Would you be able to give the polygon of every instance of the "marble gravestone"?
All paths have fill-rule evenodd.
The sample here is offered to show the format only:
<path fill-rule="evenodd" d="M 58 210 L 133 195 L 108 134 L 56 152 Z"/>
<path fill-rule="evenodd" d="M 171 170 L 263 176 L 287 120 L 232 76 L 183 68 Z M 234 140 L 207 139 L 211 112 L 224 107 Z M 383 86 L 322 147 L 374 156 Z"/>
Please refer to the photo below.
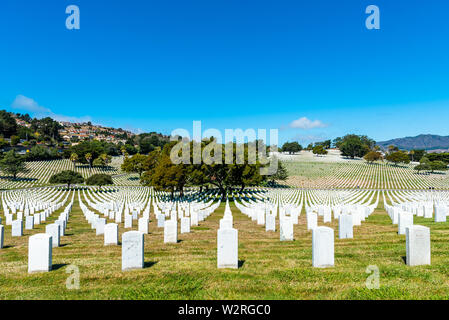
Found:
<path fill-rule="evenodd" d="M 431 265 L 431 257 L 430 234 L 430 228 L 424 226 L 418 225 L 414 225 L 406 228 L 406 261 L 407 265 L 411 266 L 424 265 Z"/>
<path fill-rule="evenodd" d="M 23 234 L 23 221 L 21 220 L 14 220 L 12 223 L 12 235 L 13 237 L 22 236 Z"/>
<path fill-rule="evenodd" d="M 143 217 L 138 219 L 138 230 L 143 233 L 146 234 L 150 233 L 149 232 L 149 222 L 147 218 L 146 218 Z"/>
<path fill-rule="evenodd" d="M 165 222 L 164 229 L 164 243 L 177 243 L 177 221 L 175 220 L 169 220 Z"/>
<path fill-rule="evenodd" d="M 181 220 L 181 233 L 190 233 L 190 217 L 182 217 Z"/>
<path fill-rule="evenodd" d="M 238 230 L 233 228 L 227 228 L 225 229 L 218 229 L 217 234 L 217 268 L 231 268 L 238 269 Z"/>
<path fill-rule="evenodd" d="M 165 223 L 165 215 L 161 214 L 157 215 L 157 227 L 162 228 L 164 227 Z"/>
<path fill-rule="evenodd" d="M 54 223 L 46 226 L 46 231 L 45 233 L 50 235 L 52 238 L 52 246 L 55 247 L 59 247 L 60 243 L 60 228 L 58 224 Z"/>
<path fill-rule="evenodd" d="M 351 215 L 346 214 L 343 214 L 339 215 L 339 238 L 342 239 L 353 238 L 353 219 Z"/>
<path fill-rule="evenodd" d="M 198 212 L 196 211 L 192 211 L 191 216 L 191 226 L 198 226 Z"/>
<path fill-rule="evenodd" d="M 2 225 L 0 225 L 0 249 L 4 248 L 3 247 L 4 241 L 4 226 Z"/>
<path fill-rule="evenodd" d="M 230 216 L 225 216 L 224 218 L 220 219 L 219 224 L 219 228 L 222 229 L 228 229 L 233 228 L 233 220 L 228 217 Z"/>
<path fill-rule="evenodd" d="M 115 223 L 121 223 L 122 221 L 122 216 L 121 212 L 116 212 L 115 215 Z"/>
<path fill-rule="evenodd" d="M 33 216 L 34 218 L 33 223 L 34 221 L 34 225 L 39 225 L 40 223 L 40 218 L 41 218 L 40 214 L 34 214 Z"/>
<path fill-rule="evenodd" d="M 28 254 L 28 273 L 39 272 L 49 272 L 52 268 L 52 236 L 48 234 L 40 233 L 29 237 Z"/>
<path fill-rule="evenodd" d="M 413 226 L 413 214 L 408 212 L 402 211 L 399 213 L 398 226 L 398 234 L 403 235 L 406 233 L 406 228 Z"/>
<path fill-rule="evenodd" d="M 265 230 L 268 231 L 276 231 L 276 219 L 274 214 L 267 213 L 266 215 L 266 219 Z"/>
<path fill-rule="evenodd" d="M 265 211 L 261 210 L 258 210 L 257 213 L 257 224 L 260 225 L 264 225 L 265 223 Z"/>
<path fill-rule="evenodd" d="M 330 223 L 332 219 L 332 213 L 331 208 L 327 207 L 324 208 L 323 219 L 323 223 L 328 223 L 328 222 Z"/>
<path fill-rule="evenodd" d="M 126 214 L 125 215 L 125 223 L 124 227 L 127 228 L 132 228 L 133 223 L 133 219 L 132 215 Z"/>
<path fill-rule="evenodd" d="M 122 269 L 123 271 L 135 269 L 140 269 L 144 267 L 144 234 L 138 231 L 129 231 L 122 234 Z"/>
<path fill-rule="evenodd" d="M 104 218 L 98 218 L 95 225 L 96 233 L 96 235 L 103 235 L 104 233 L 104 228 L 106 224 L 106 219 Z"/>
<path fill-rule="evenodd" d="M 105 225 L 104 230 L 104 245 L 117 245 L 118 243 L 118 224 L 114 223 L 109 223 Z"/>
<path fill-rule="evenodd" d="M 307 217 L 307 230 L 313 230 L 317 225 L 318 216 L 317 214 L 312 212 L 313 213 L 308 213 L 306 217 Z"/>
<path fill-rule="evenodd" d="M 34 216 L 26 216 L 25 224 L 25 228 L 26 230 L 30 230 L 34 229 Z"/>
<path fill-rule="evenodd" d="M 334 266 L 334 229 L 327 227 L 321 226 L 313 229 L 312 234 L 312 261 L 313 267 L 317 267 L 321 268 L 330 267 Z"/>
<path fill-rule="evenodd" d="M 444 207 L 442 206 L 436 205 L 434 206 L 435 214 L 435 222 L 446 222 L 446 211 Z"/>
<path fill-rule="evenodd" d="M 285 217 L 280 220 L 280 241 L 293 241 L 293 222 L 291 218 L 292 217 Z"/>
<path fill-rule="evenodd" d="M 359 210 L 353 210 L 351 214 L 351 215 L 353 219 L 353 226 L 360 226 L 361 224 L 361 214 Z"/>

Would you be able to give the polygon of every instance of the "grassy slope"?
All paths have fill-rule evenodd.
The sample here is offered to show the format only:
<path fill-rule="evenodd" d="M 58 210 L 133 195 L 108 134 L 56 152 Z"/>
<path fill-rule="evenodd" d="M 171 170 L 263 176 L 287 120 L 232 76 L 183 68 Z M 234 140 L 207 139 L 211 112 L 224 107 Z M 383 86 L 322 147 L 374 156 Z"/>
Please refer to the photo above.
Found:
<path fill-rule="evenodd" d="M 295 227 L 295 242 L 279 242 L 279 233 L 269 233 L 231 206 L 234 216 L 235 226 L 239 231 L 239 258 L 244 263 L 239 270 L 217 270 L 216 265 L 216 230 L 224 209 L 223 205 L 189 234 L 179 235 L 180 243 L 167 245 L 163 243 L 163 230 L 156 228 L 153 215 L 150 225 L 150 234 L 145 236 L 145 269 L 125 272 L 121 272 L 121 246 L 103 246 L 103 236 L 96 236 L 84 218 L 76 200 L 62 245 L 53 251 L 53 263 L 56 269 L 48 273 L 27 275 L 27 235 L 45 231 L 43 225 L 32 231 L 25 231 L 25 237 L 11 239 L 11 227 L 7 226 L 5 232 L 5 248 L 0 250 L 0 299 L 320 299 L 449 298 L 449 257 L 446 252 L 449 238 L 449 223 L 436 224 L 427 220 L 415 218 L 415 223 L 431 226 L 432 248 L 432 266 L 409 267 L 404 264 L 405 248 L 405 236 L 396 235 L 397 227 L 392 225 L 384 210 L 379 208 L 362 226 L 355 227 L 355 239 L 335 240 L 335 268 L 317 269 L 311 267 L 311 232 L 306 231 L 304 212 L 300 217 L 300 224 Z M 380 290 L 369 290 L 364 287 L 368 275 L 365 271 L 368 265 L 377 265 L 380 270 Z M 71 264 L 78 265 L 80 272 L 80 290 L 66 290 L 67 268 Z M 337 222 L 330 224 L 337 232 Z M 53 219 L 59 214 L 53 213 Z"/>

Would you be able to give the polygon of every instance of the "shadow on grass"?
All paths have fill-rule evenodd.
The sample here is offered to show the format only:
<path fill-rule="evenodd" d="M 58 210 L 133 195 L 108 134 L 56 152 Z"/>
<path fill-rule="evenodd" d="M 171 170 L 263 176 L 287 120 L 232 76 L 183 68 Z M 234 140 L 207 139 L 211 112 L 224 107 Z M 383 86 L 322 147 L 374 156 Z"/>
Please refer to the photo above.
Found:
<path fill-rule="evenodd" d="M 153 266 L 159 262 L 157 261 L 147 261 L 149 262 L 144 262 L 144 268 L 149 268 Z"/>
<path fill-rule="evenodd" d="M 403 256 L 401 257 L 405 265 L 407 263 L 406 258 L 406 256 Z"/>
<path fill-rule="evenodd" d="M 239 260 L 238 263 L 238 267 L 239 269 L 242 268 L 245 262 L 245 260 Z"/>
<path fill-rule="evenodd" d="M 64 267 L 68 265 L 69 264 L 53 264 L 52 266 L 52 270 L 57 270 Z"/>

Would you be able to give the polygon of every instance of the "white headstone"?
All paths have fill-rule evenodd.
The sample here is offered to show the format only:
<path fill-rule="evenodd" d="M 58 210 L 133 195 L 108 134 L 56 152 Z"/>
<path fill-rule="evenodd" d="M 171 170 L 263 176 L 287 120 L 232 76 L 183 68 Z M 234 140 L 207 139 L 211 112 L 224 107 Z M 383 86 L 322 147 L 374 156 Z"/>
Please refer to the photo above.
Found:
<path fill-rule="evenodd" d="M 149 232 L 149 222 L 147 218 L 141 217 L 143 218 L 139 218 L 138 223 L 138 230 L 143 233 L 146 234 L 150 233 Z"/>
<path fill-rule="evenodd" d="M 434 207 L 435 211 L 435 222 L 446 222 L 446 212 L 445 207 L 439 205 L 435 205 Z"/>
<path fill-rule="evenodd" d="M 4 226 L 2 225 L 0 225 L 0 249 L 4 248 L 3 247 L 4 241 Z"/>
<path fill-rule="evenodd" d="M 261 210 L 258 210 L 257 213 L 257 224 L 260 225 L 264 225 L 265 223 L 265 211 Z"/>
<path fill-rule="evenodd" d="M 219 228 L 222 229 L 228 229 L 233 228 L 232 220 L 228 218 L 224 217 L 223 219 L 220 219 L 219 224 Z"/>
<path fill-rule="evenodd" d="M 398 234 L 400 234 L 402 235 L 406 233 L 406 228 L 407 228 L 413 225 L 413 214 L 408 212 L 402 211 L 399 213 L 398 226 Z"/>
<path fill-rule="evenodd" d="M 181 220 L 181 233 L 189 233 L 190 231 L 190 217 L 182 217 Z"/>
<path fill-rule="evenodd" d="M 106 224 L 106 219 L 104 218 L 99 218 L 96 220 L 95 227 L 96 231 L 96 235 L 103 235 L 104 233 L 104 228 Z"/>
<path fill-rule="evenodd" d="M 104 245 L 117 245 L 118 243 L 118 224 L 114 223 L 109 223 L 105 225 L 104 230 Z"/>
<path fill-rule="evenodd" d="M 12 223 L 12 235 L 13 237 L 18 236 L 22 236 L 23 234 L 23 221 L 21 220 L 14 220 Z"/>
<path fill-rule="evenodd" d="M 54 223 L 46 226 L 46 234 L 49 234 L 52 238 L 52 243 L 53 247 L 59 247 L 60 235 L 60 228 L 58 224 Z"/>
<path fill-rule="evenodd" d="M 30 230 L 34 229 L 34 217 L 32 216 L 26 216 L 25 228 L 26 230 Z"/>
<path fill-rule="evenodd" d="M 40 223 L 41 215 L 39 214 L 34 214 L 34 223 L 35 225 L 39 225 Z"/>
<path fill-rule="evenodd" d="M 422 265 L 431 265 L 431 257 L 430 234 L 430 228 L 418 225 L 414 225 L 406 228 L 406 259 L 407 265 L 411 266 Z"/>
<path fill-rule="evenodd" d="M 144 234 L 138 231 L 129 231 L 122 234 L 122 270 L 139 269 L 144 268 Z"/>
<path fill-rule="evenodd" d="M 59 225 L 60 233 L 60 237 L 64 236 L 65 234 L 65 225 L 64 220 L 56 220 L 55 223 Z"/>
<path fill-rule="evenodd" d="M 191 226 L 198 226 L 198 212 L 196 211 L 192 211 L 191 216 Z"/>
<path fill-rule="evenodd" d="M 339 237 L 340 239 L 353 238 L 353 219 L 351 215 L 346 214 L 343 214 L 339 215 Z"/>
<path fill-rule="evenodd" d="M 217 234 L 217 268 L 238 268 L 238 230 L 231 228 L 229 229 L 218 229 Z"/>
<path fill-rule="evenodd" d="M 316 226 L 317 228 L 317 223 L 318 215 L 315 213 L 311 212 L 306 215 L 307 219 L 307 229 L 309 230 L 313 230 Z"/>
<path fill-rule="evenodd" d="M 132 215 L 126 214 L 125 215 L 125 223 L 124 227 L 127 228 L 132 228 L 133 220 L 133 219 Z"/>
<path fill-rule="evenodd" d="M 164 227 L 165 221 L 165 215 L 161 214 L 157 215 L 157 227 L 162 228 Z"/>
<path fill-rule="evenodd" d="M 326 223 L 331 222 L 332 218 L 332 213 L 331 208 L 326 206 L 324 209 L 323 218 L 323 222 Z"/>
<path fill-rule="evenodd" d="M 177 221 L 173 220 L 167 220 L 169 221 L 165 221 L 164 230 L 164 243 L 177 243 Z"/>
<path fill-rule="evenodd" d="M 313 267 L 319 267 L 321 268 L 334 266 L 334 229 L 327 227 L 321 226 L 313 229 L 312 238 L 312 259 Z"/>
<path fill-rule="evenodd" d="M 361 214 L 359 210 L 353 210 L 352 213 L 353 222 L 353 226 L 360 226 L 361 224 Z"/>
<path fill-rule="evenodd" d="M 52 268 L 52 237 L 48 234 L 39 233 L 29 237 L 28 254 L 28 273 L 37 272 L 49 272 Z"/>
<path fill-rule="evenodd" d="M 266 215 L 266 219 L 265 230 L 268 231 L 275 231 L 276 229 L 276 219 L 274 214 L 267 213 Z"/>
<path fill-rule="evenodd" d="M 280 220 L 280 241 L 293 241 L 293 223 L 291 218 L 287 216 L 281 219 Z"/>

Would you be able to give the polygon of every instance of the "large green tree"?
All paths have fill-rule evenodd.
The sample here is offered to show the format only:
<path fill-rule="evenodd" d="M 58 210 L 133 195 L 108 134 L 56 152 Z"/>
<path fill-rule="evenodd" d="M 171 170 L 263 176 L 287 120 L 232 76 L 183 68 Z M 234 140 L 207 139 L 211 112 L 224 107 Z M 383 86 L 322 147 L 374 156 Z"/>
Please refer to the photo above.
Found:
<path fill-rule="evenodd" d="M 392 162 L 396 165 L 397 165 L 400 163 L 408 164 L 410 161 L 408 154 L 402 151 L 396 151 L 398 152 L 393 152 L 387 155 L 385 158 L 387 161 Z"/>
<path fill-rule="evenodd" d="M 315 154 L 319 156 L 320 155 L 325 155 L 329 152 L 322 146 L 324 145 L 317 145 L 315 146 L 314 146 L 312 150 L 313 154 Z"/>
<path fill-rule="evenodd" d="M 145 163 L 147 160 L 147 156 L 138 153 L 130 157 L 125 157 L 124 161 L 121 167 L 122 170 L 127 173 L 138 173 L 140 178 L 145 170 Z"/>
<path fill-rule="evenodd" d="M 345 136 L 338 141 L 338 146 L 343 156 L 349 157 L 353 159 L 356 157 L 362 157 L 366 155 L 369 151 L 373 149 L 375 145 L 375 141 L 371 139 L 366 136 L 359 136 L 354 134 L 350 134 Z"/>
<path fill-rule="evenodd" d="M 11 115 L 10 113 L 4 110 L 0 110 L 0 134 L 7 138 L 11 137 L 11 135 L 15 135 L 17 133 L 17 129 L 18 127 L 15 120 Z"/>
<path fill-rule="evenodd" d="M 283 144 L 282 149 L 281 147 L 282 152 L 287 152 L 290 154 L 299 152 L 303 149 L 301 145 L 297 142 L 296 141 L 292 142 L 287 142 Z"/>
<path fill-rule="evenodd" d="M 50 178 L 49 182 L 54 184 L 61 183 L 67 184 L 67 187 L 70 188 L 70 185 L 84 182 L 84 179 L 80 173 L 72 171 L 73 170 L 65 170 L 50 177 Z"/>
<path fill-rule="evenodd" d="M 375 161 L 383 160 L 383 157 L 381 153 L 377 151 L 369 151 L 364 157 L 365 160 L 369 163 L 373 163 Z"/>
<path fill-rule="evenodd" d="M 12 175 L 15 180 L 17 176 L 20 173 L 25 173 L 29 171 L 26 167 L 25 161 L 23 157 L 17 154 L 16 153 L 14 149 L 5 153 L 4 157 L 0 161 L 0 169 L 5 173 L 9 175 Z"/>
<path fill-rule="evenodd" d="M 95 174 L 86 179 L 86 185 L 102 186 L 106 185 L 110 185 L 114 184 L 111 176 L 106 174 Z"/>

